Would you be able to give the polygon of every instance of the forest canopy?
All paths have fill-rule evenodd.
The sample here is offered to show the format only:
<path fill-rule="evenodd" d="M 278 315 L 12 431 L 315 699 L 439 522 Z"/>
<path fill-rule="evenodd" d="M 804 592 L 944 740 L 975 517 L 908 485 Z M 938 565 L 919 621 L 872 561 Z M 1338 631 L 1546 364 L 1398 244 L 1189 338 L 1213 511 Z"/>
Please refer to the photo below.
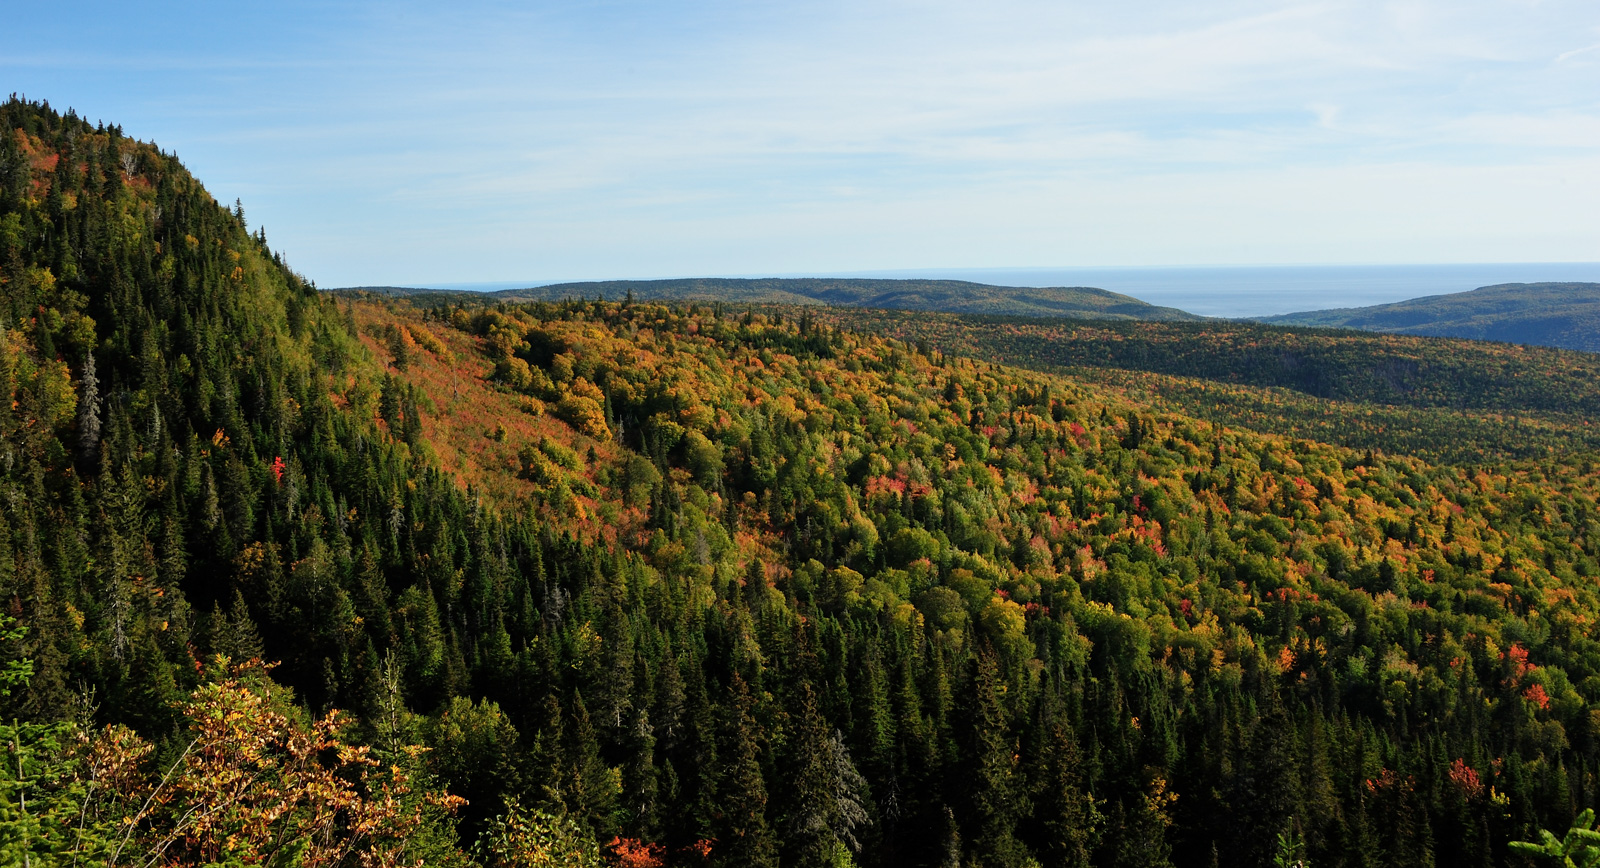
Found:
<path fill-rule="evenodd" d="M 3 708 L 12 747 L 0 791 L 0 852 L 111 865 L 118 832 L 152 864 L 817 865 L 1270 865 L 1287 853 L 1320 865 L 1520 864 L 1508 843 L 1567 825 L 1594 802 L 1600 743 L 1597 474 L 1558 453 L 1454 463 L 1279 434 L 1152 403 L 1119 383 L 975 360 L 943 338 L 880 337 L 824 311 L 621 300 L 423 305 L 379 296 L 322 296 L 166 154 L 110 128 L 16 99 L 0 107 L 0 518 L 0 595 L 15 623 L 0 647 L 15 676 Z M 205 782 L 270 773 L 280 804 L 205 790 Z M 229 808 L 227 835 L 182 824 L 195 805 Z M 1501 363 L 1461 345 L 1424 345 L 1472 370 Z M 84 809 L 89 789 L 121 798 Z"/>

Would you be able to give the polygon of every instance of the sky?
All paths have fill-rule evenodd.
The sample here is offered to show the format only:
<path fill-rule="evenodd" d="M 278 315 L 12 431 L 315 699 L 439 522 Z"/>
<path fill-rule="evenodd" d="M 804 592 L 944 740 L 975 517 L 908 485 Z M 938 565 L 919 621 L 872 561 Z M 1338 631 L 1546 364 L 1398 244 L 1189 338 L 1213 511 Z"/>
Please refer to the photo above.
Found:
<path fill-rule="evenodd" d="M 428 285 L 707 275 L 838 273 L 904 269 L 1349 263 L 1599 262 L 1600 252 L 1600 5 L 1592 0 L 1207 0 L 888 2 L 873 0 L 578 2 L 53 2 L 10 5 L 0 37 L 0 87 L 108 122 L 178 155 L 220 201 L 242 200 L 248 218 L 297 269 L 321 285 Z"/>

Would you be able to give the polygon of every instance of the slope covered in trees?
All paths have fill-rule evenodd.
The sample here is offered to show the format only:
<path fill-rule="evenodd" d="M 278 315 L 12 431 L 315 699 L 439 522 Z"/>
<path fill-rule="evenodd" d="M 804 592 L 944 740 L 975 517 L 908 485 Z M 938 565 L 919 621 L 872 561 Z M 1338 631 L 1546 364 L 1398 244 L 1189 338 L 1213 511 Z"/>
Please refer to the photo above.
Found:
<path fill-rule="evenodd" d="M 1387 450 L 1451 461 L 1491 461 L 1562 456 L 1579 460 L 1600 450 L 1594 414 L 1600 410 L 1600 356 L 1583 352 L 1465 340 L 1215 321 L 1200 323 L 1125 323 L 836 309 L 813 313 L 820 320 L 859 331 L 892 336 L 940 350 L 1044 370 L 1064 372 L 1197 417 L 1232 425 L 1367 449 Z"/>
<path fill-rule="evenodd" d="M 1556 347 L 1600 353 L 1600 283 L 1537 283 L 1493 285 L 1466 292 L 1418 298 L 1396 303 L 1366 307 L 1309 311 L 1262 318 L 1263 322 L 1287 325 L 1352 328 L 1405 334 L 1443 336 Z"/>
<path fill-rule="evenodd" d="M 0 713 L 72 736 L 32 742 L 0 790 L 2 845 L 45 859 L 76 825 L 30 837 L 40 818 L 75 817 L 89 782 L 122 795 L 92 816 L 151 848 L 171 839 L 168 863 L 356 864 L 356 858 L 525 866 L 552 849 L 629 865 L 1263 865 L 1299 853 L 1318 865 L 1515 864 L 1507 841 L 1565 825 L 1595 799 L 1600 747 L 1600 647 L 1594 640 L 1600 485 L 1592 468 L 1562 464 L 1451 466 L 1262 434 L 1154 409 L 1115 389 L 832 328 L 812 316 L 617 301 L 421 307 L 397 300 L 318 297 L 169 157 L 109 130 L 13 101 L 0 111 L 0 240 L 6 302 L 0 419 L 0 593 L 22 633 L 0 636 L 3 659 L 33 666 Z M 326 817 L 305 801 L 226 801 L 237 834 L 207 837 L 182 824 L 222 797 L 203 785 L 241 767 L 343 802 Z M 217 668 L 216 654 L 283 661 L 271 674 Z M 469 801 L 457 809 L 415 794 L 442 788 Z M 373 817 L 404 838 L 359 837 Z M 368 776 L 356 740 L 384 762 Z"/>
<path fill-rule="evenodd" d="M 484 337 L 487 356 L 509 388 L 589 432 L 594 440 L 631 442 L 635 453 L 653 455 L 660 431 L 676 439 L 659 463 L 665 493 L 676 478 L 694 527 L 674 529 L 650 502 L 653 525 L 638 544 L 680 559 L 678 570 L 700 568 L 731 613 L 763 603 L 799 617 L 840 621 L 845 637 L 874 622 L 891 633 L 899 611 L 915 636 L 965 640 L 968 667 L 980 667 L 986 649 L 1004 673 L 1004 612 L 1021 616 L 1014 624 L 1028 639 L 1011 659 L 1025 671 L 1060 672 L 1057 690 L 1092 690 L 1093 685 L 1155 678 L 1134 701 L 1159 704 L 1124 708 L 1123 730 L 1140 732 L 1153 718 L 1192 721 L 1196 730 L 1175 724 L 1163 748 L 1195 764 L 1220 749 L 1202 737 L 1208 725 L 1224 726 L 1218 694 L 1174 688 L 1187 678 L 1215 690 L 1230 658 L 1226 640 L 1194 646 L 1196 666 L 1184 667 L 1185 647 L 1208 617 L 1171 617 L 1197 606 L 1215 618 L 1222 600 L 1235 599 L 1236 619 L 1218 618 L 1219 638 L 1236 628 L 1262 655 L 1257 690 L 1231 725 L 1262 732 L 1261 714 L 1273 702 L 1283 703 L 1287 716 L 1329 703 L 1325 711 L 1311 716 L 1318 726 L 1338 728 L 1319 715 L 1352 716 L 1347 725 L 1372 725 L 1379 706 L 1409 718 L 1399 732 L 1384 726 L 1370 734 L 1394 739 L 1397 746 L 1432 730 L 1436 739 L 1467 709 L 1454 698 L 1449 710 L 1413 706 L 1414 698 L 1382 692 L 1408 682 L 1406 664 L 1417 665 L 1418 697 L 1427 671 L 1397 632 L 1356 633 L 1357 619 L 1369 630 L 1378 613 L 1454 612 L 1446 620 L 1467 617 L 1443 632 L 1459 643 L 1479 632 L 1471 606 L 1424 600 L 1442 570 L 1423 565 L 1452 563 L 1451 546 L 1458 544 L 1456 508 L 1466 490 L 1490 488 L 1489 476 L 1214 430 L 1190 420 L 1150 418 L 1137 407 L 1106 399 L 1070 382 L 919 355 L 915 348 L 817 330 L 808 320 L 777 327 L 765 317 L 592 304 L 520 309 L 434 310 L 426 327 L 437 335 L 449 324 Z M 1182 782 L 1173 773 L 1173 765 L 1134 752 L 1141 763 L 1121 769 L 1123 810 L 1171 802 L 1175 828 L 1184 827 L 1181 794 L 1225 791 L 1202 775 Z M 969 721 L 958 725 L 947 736 L 957 746 L 937 788 L 946 802 L 975 796 L 967 785 L 977 756 L 962 755 L 962 724 L 973 739 L 993 727 Z M 838 706 L 852 722 L 862 713 L 860 690 L 852 681 L 883 649 L 846 652 L 830 680 L 840 682 Z M 1055 703 L 1036 694 L 1008 708 L 1006 730 L 1021 766 L 1043 760 L 1023 751 L 1023 713 L 1043 714 Z M 1460 779 L 1469 790 L 1489 792 L 1464 755 L 1433 766 L 1441 797 Z M 559 521 L 561 510 L 588 506 L 566 492 L 571 480 L 549 480 L 535 498 L 546 521 Z M 1273 822 L 1287 822 L 1287 813 L 1223 836 L 1222 853 L 1254 841 L 1258 856 L 1274 840 Z M 766 651 L 755 674 L 736 669 L 742 680 L 775 679 L 793 653 L 770 654 L 769 639 L 755 633 L 755 652 Z M 1358 865 L 1349 838 L 1332 844 L 1327 830 L 1314 834 L 1321 862 L 1340 855 Z M 1070 613 L 1072 628 L 1056 640 L 1079 643 L 1053 652 L 1036 631 Z M 1537 473 L 1504 477 L 1541 490 L 1550 471 L 1576 482 L 1589 478 L 1573 469 L 1541 468 Z M 1118 847 L 1135 848 L 1121 857 L 1136 865 L 1169 838 L 1122 839 Z M 1237 767 L 1223 774 L 1238 795 L 1254 799 L 1257 782 L 1283 773 L 1282 769 L 1239 780 Z M 1305 663 L 1293 639 L 1301 630 L 1308 649 L 1339 635 L 1345 654 L 1313 652 Z M 1206 479 L 1241 479 L 1255 504 L 1225 498 L 1226 485 L 1209 488 Z M 1099 632 L 1120 623 L 1130 623 L 1135 651 L 1123 660 L 1116 632 Z M 1170 549 L 1176 528 L 1188 527 L 1202 543 L 1177 555 Z M 1574 553 L 1574 590 L 1593 574 L 1592 556 Z M 1105 720 L 1066 718 L 1102 738 L 1116 738 Z M 1007 829 L 1036 828 L 1043 818 L 1018 809 Z M 1257 760 L 1258 743 L 1216 762 L 1249 764 Z M 739 473 L 779 466 L 775 480 L 742 482 Z M 1350 797 L 1370 798 L 1366 778 L 1342 782 Z M 610 480 L 620 516 L 629 477 Z M 1470 562 L 1446 568 L 1458 583 L 1477 570 Z M 979 694 L 955 694 L 948 701 L 953 710 L 978 702 Z M 1463 669 L 1435 662 L 1431 671 L 1443 682 Z M 1378 518 L 1387 509 L 1339 485 L 1388 501 L 1400 511 Z M 845 740 L 853 764 L 858 767 L 865 740 Z M 1292 764 L 1316 764 L 1301 746 L 1280 748 L 1295 755 Z M 1104 745 L 1096 744 L 1083 766 L 1107 762 Z M 528 461 L 529 476 L 543 477 L 541 449 Z M 906 729 L 895 728 L 884 743 L 901 751 Z M 1028 678 L 1008 682 L 1007 694 L 1026 694 Z M 1363 771 L 1383 788 L 1384 762 Z M 1412 570 L 1415 590 L 1388 583 Z M 1218 818 L 1204 816 L 1189 827 L 1203 834 Z M 761 558 L 759 583 L 748 574 L 751 558 Z M 1281 570 L 1268 584 L 1250 569 Z M 1140 774 L 1161 772 L 1160 793 Z M 1366 516 L 1343 528 L 1333 515 Z M 894 858 L 937 861 L 932 851 Z M 642 405 L 639 396 L 655 387 L 661 397 Z M 593 482 L 624 469 L 598 467 Z M 430 361 L 408 360 L 422 378 Z M 1509 652 L 1502 633 L 1495 646 L 1500 659 Z M 1082 671 L 1071 672 L 1069 660 L 1080 652 Z M 1094 668 L 1129 664 L 1125 674 Z M 1253 450 L 1235 465 L 1232 450 Z M 1416 543 L 1407 541 L 1414 521 L 1420 531 Z M 1501 725 L 1488 719 L 1478 723 L 1486 732 Z M 651 565 L 665 574 L 674 571 L 659 560 Z M 892 697 L 883 718 L 897 717 Z M 1400 567 L 1394 556 L 1418 558 Z M 968 669 L 972 689 L 981 671 Z M 930 826 L 914 838 L 928 843 Z M 1494 571 L 1480 572 L 1489 589 Z M 1423 725 L 1414 714 L 1439 718 Z M 1348 609 L 1357 599 L 1373 607 Z M 960 673 L 957 659 L 942 665 Z"/>

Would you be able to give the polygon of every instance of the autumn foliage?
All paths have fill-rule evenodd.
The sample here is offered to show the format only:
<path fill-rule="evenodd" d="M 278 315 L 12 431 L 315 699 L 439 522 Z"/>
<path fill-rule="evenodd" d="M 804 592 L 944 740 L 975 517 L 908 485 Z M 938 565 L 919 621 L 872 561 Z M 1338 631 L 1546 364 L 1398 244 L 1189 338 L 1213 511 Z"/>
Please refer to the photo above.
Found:
<path fill-rule="evenodd" d="M 814 865 L 1151 866 L 1266 865 L 1280 855 L 1321 865 L 1504 864 L 1510 841 L 1568 823 L 1600 781 L 1600 486 L 1592 421 L 1561 406 L 1598 407 L 1594 361 L 1500 347 L 1221 325 L 1121 326 L 623 300 L 509 304 L 461 294 L 413 298 L 320 293 L 167 154 L 103 126 L 16 99 L 0 105 L 0 608 L 19 625 L 0 632 L 0 673 L 28 673 L 0 703 L 10 743 L 0 780 L 0 862 L 119 864 L 521 865 L 618 863 L 809 868 Z M 215 657 L 281 660 L 277 668 L 218 669 Z"/>
<path fill-rule="evenodd" d="M 40 815 L 32 828 L 11 826 L 13 842 L 35 862 L 54 853 L 82 864 L 161 866 L 288 864 L 308 868 L 355 865 L 372 868 L 421 864 L 407 852 L 429 808 L 450 812 L 463 802 L 442 792 L 414 792 L 410 775 L 398 766 L 382 767 L 367 747 L 350 744 L 339 735 L 343 724 L 337 712 L 308 722 L 266 678 L 267 669 L 256 660 L 233 666 L 220 657 L 212 669 L 216 679 L 197 688 L 180 708 L 187 741 L 163 751 L 122 725 L 91 732 L 12 731 L 13 763 L 25 755 L 47 761 L 17 783 Z"/>

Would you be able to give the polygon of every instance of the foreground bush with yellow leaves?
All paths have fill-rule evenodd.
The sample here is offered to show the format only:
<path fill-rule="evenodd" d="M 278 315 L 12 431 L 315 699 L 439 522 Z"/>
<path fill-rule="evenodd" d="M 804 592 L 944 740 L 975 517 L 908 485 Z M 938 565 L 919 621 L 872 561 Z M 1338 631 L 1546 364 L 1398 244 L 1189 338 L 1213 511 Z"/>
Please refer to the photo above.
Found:
<path fill-rule="evenodd" d="M 417 748 L 386 764 L 373 757 L 369 747 L 349 745 L 339 737 L 343 722 L 337 711 L 310 722 L 266 678 L 267 667 L 255 661 L 235 667 L 219 658 L 213 680 L 197 688 L 180 708 L 187 725 L 188 743 L 156 746 L 120 725 L 94 732 L 72 725 L 3 727 L 7 757 L 0 790 L 0 864 L 37 866 L 54 864 L 155 866 L 248 865 L 307 867 L 422 865 L 427 855 L 414 845 L 439 841 L 438 830 L 424 828 L 463 803 L 459 798 L 415 787 Z M 446 841 L 446 855 L 460 856 Z"/>

